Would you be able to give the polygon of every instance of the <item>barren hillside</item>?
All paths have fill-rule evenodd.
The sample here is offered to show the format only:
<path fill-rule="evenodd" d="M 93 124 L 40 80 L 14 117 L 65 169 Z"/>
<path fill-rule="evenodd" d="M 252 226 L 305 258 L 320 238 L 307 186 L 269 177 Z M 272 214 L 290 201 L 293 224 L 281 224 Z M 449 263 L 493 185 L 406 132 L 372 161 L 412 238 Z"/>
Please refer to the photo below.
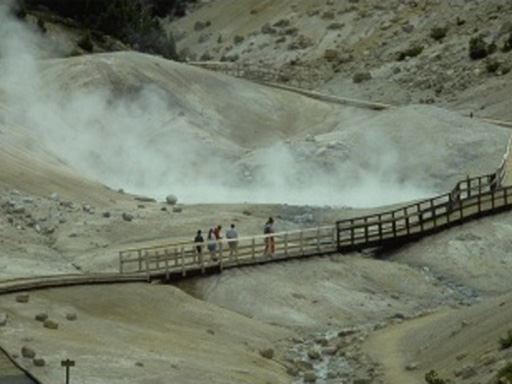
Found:
<path fill-rule="evenodd" d="M 313 65 L 321 76 L 317 91 L 394 103 L 398 107 L 377 111 L 315 100 L 305 96 L 133 51 L 60 58 L 41 50 L 59 27 L 44 36 L 17 21 L 0 16 L 0 283 L 26 277 L 118 271 L 118 251 L 133 246 L 192 239 L 197 230 L 235 223 L 241 236 L 259 234 L 267 217 L 275 217 L 277 231 L 315 227 L 450 190 L 458 179 L 495 171 L 507 148 L 511 130 L 480 121 L 477 117 L 512 118 L 507 102 L 511 74 L 503 72 L 511 53 L 498 51 L 490 57 L 501 61 L 501 71 L 487 72 L 485 61 L 468 58 L 469 37 L 482 32 L 488 43 L 504 44 L 511 4 L 486 2 L 214 1 L 200 3 L 189 15 L 171 24 L 180 48 L 191 59 L 261 62 L 276 68 Z M 0 295 L 0 347 L 42 383 L 53 384 L 62 378 L 61 359 L 76 359 L 72 383 L 181 383 L 424 383 L 425 374 L 432 369 L 454 383 L 496 383 L 496 373 L 510 361 L 510 349 L 500 350 L 498 340 L 510 330 L 511 214 L 505 213 L 460 226 L 397 249 L 342 254 L 241 268 L 167 284 L 133 284 L 68 287 L 27 292 L 28 303 L 14 294 Z M 397 53 L 418 42 L 424 46 L 420 55 L 396 61 Z M 437 42 L 430 35 L 433 26 L 448 26 L 446 37 Z M 22 355 L 22 347 L 33 349 L 44 364 Z M 354 83 L 353 74 L 370 71 L 368 80 Z M 58 329 L 47 328 L 39 321 L 46 316 Z M 176 195 L 178 205 L 166 204 L 165 196 Z"/>

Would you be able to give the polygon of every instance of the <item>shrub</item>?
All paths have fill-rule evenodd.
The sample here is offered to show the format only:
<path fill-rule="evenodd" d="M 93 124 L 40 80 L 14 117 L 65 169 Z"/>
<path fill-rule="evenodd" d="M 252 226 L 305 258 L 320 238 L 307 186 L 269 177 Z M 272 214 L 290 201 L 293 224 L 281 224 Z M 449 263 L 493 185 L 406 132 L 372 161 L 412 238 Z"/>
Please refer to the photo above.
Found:
<path fill-rule="evenodd" d="M 508 330 L 507 335 L 506 337 L 502 338 L 499 339 L 500 349 L 503 350 L 512 347 L 512 330 Z"/>
<path fill-rule="evenodd" d="M 43 34 L 47 32 L 46 25 L 45 27 L 45 22 L 42 18 L 38 18 L 37 21 L 37 25 L 39 29 Z"/>
<path fill-rule="evenodd" d="M 80 39 L 77 43 L 78 46 L 84 50 L 88 52 L 92 52 L 93 50 L 93 44 L 91 39 L 91 35 L 89 31 L 87 31 Z"/>
<path fill-rule="evenodd" d="M 498 380 L 502 378 L 506 378 L 510 383 L 512 380 L 512 363 L 509 362 L 502 368 L 497 372 L 496 377 Z"/>
<path fill-rule="evenodd" d="M 430 37 L 437 41 L 439 41 L 443 39 L 446 35 L 448 30 L 447 27 L 435 27 L 431 29 L 430 33 Z"/>
<path fill-rule="evenodd" d="M 502 49 L 503 52 L 508 52 L 512 50 L 512 32 L 510 32 L 506 41 L 505 41 L 503 46 Z"/>
<path fill-rule="evenodd" d="M 497 60 L 494 60 L 490 59 L 486 61 L 486 68 L 487 72 L 491 73 L 495 73 L 500 67 L 501 63 Z"/>
<path fill-rule="evenodd" d="M 429 384 L 451 384 L 451 381 L 447 379 L 445 379 L 439 378 L 437 372 L 433 370 L 432 370 L 426 374 L 425 377 L 425 381 Z"/>
<path fill-rule="evenodd" d="M 489 53 L 487 45 L 484 40 L 482 35 L 477 35 L 479 36 L 473 37 L 471 38 L 469 44 L 469 54 L 471 59 L 476 60 L 481 59 L 487 57 Z"/>
<path fill-rule="evenodd" d="M 405 50 L 398 53 L 398 58 L 397 56 L 398 61 L 402 61 L 406 59 L 408 57 L 415 57 L 419 55 L 423 50 L 423 46 L 419 45 L 414 45 L 412 46 L 411 46 Z"/>

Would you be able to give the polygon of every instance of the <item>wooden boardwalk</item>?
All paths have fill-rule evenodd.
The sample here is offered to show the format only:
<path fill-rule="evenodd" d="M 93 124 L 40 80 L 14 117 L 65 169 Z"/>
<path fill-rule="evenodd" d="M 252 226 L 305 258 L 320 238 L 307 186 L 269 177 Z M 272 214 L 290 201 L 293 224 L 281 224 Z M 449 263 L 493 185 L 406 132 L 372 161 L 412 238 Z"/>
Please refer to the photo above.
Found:
<path fill-rule="evenodd" d="M 146 275 L 148 280 L 155 278 L 169 280 L 175 278 L 221 271 L 226 268 L 230 268 L 340 252 L 344 253 L 375 247 L 394 246 L 415 240 L 480 217 L 498 213 L 512 208 L 512 186 L 504 186 L 509 174 L 507 170 L 512 164 L 509 158 L 508 149 L 496 172 L 486 175 L 462 180 L 448 193 L 385 212 L 366 216 L 337 221 L 334 225 L 288 232 L 239 238 L 235 245 L 226 240 L 218 240 L 205 244 L 198 244 L 190 241 L 124 250 L 119 253 L 119 275 Z M 271 255 L 266 250 L 268 242 L 273 242 L 275 248 Z M 209 251 L 209 244 L 214 248 Z"/>
<path fill-rule="evenodd" d="M 25 372 L 16 366 L 2 350 L 0 350 L 0 384 L 36 384 L 37 382 L 28 377 Z"/>

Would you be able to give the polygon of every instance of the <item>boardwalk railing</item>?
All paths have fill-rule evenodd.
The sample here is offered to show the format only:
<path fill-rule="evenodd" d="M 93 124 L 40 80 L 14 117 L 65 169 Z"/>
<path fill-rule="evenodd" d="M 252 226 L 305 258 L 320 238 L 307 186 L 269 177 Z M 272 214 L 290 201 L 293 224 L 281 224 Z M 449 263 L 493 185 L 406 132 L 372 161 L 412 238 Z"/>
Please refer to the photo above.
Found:
<path fill-rule="evenodd" d="M 188 62 L 187 64 L 232 76 L 258 82 L 286 84 L 287 85 L 307 89 L 313 89 L 325 81 L 325 71 L 321 71 L 319 68 L 308 65 L 292 65 L 278 68 L 268 65 L 249 63 L 215 62 Z"/>
<path fill-rule="evenodd" d="M 506 162 L 509 154 L 510 142 L 502 161 L 494 173 L 459 181 L 449 193 L 390 211 L 361 217 L 336 221 L 338 251 L 343 252 L 413 240 L 441 230 L 454 225 L 462 223 L 475 218 L 512 208 L 512 187 L 502 187 L 506 176 Z"/>
<path fill-rule="evenodd" d="M 334 226 L 326 226 L 317 228 L 248 237 L 240 237 L 235 242 L 225 239 L 196 243 L 192 241 L 172 243 L 150 247 L 124 250 L 119 253 L 120 274 L 145 273 L 149 277 L 163 274 L 168 280 L 172 274 L 185 276 L 189 273 L 199 271 L 203 273 L 210 267 L 223 269 L 246 264 L 255 264 L 269 261 L 278 260 L 336 252 L 337 247 L 335 230 Z"/>

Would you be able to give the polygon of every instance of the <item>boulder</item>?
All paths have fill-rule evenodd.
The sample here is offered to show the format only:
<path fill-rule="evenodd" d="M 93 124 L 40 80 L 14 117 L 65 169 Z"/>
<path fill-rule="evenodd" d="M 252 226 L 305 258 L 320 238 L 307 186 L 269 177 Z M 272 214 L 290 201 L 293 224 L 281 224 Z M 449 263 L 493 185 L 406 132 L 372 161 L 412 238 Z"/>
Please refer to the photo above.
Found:
<path fill-rule="evenodd" d="M 166 202 L 171 205 L 176 205 L 178 200 L 178 198 L 174 195 L 171 194 L 166 197 Z"/>
<path fill-rule="evenodd" d="M 35 320 L 42 322 L 43 322 L 48 319 L 48 315 L 45 313 L 40 313 L 35 315 Z"/>
<path fill-rule="evenodd" d="M 33 361 L 34 366 L 39 367 L 44 367 L 46 364 L 45 360 L 42 358 L 34 358 Z"/>
<path fill-rule="evenodd" d="M 58 323 L 52 320 L 51 320 L 48 319 L 43 322 L 43 326 L 46 328 L 54 330 L 58 329 L 59 325 Z"/>
<path fill-rule="evenodd" d="M 27 358 L 35 358 L 36 354 L 36 353 L 33 349 L 29 348 L 31 347 L 23 346 L 21 350 L 21 353 L 22 357 Z"/>
<path fill-rule="evenodd" d="M 24 294 L 20 294 L 16 295 L 16 299 L 15 297 L 16 302 L 21 303 L 28 303 L 29 299 L 29 294 L 25 293 Z"/>
<path fill-rule="evenodd" d="M 8 323 L 7 322 L 8 317 L 6 313 L 0 313 L 0 327 L 4 326 Z"/>
<path fill-rule="evenodd" d="M 132 214 L 125 212 L 122 215 L 123 220 L 124 220 L 129 222 L 133 220 L 134 216 Z"/>
<path fill-rule="evenodd" d="M 274 350 L 272 348 L 268 348 L 268 349 L 261 350 L 260 353 L 261 356 L 267 359 L 273 359 L 274 355 Z"/>

